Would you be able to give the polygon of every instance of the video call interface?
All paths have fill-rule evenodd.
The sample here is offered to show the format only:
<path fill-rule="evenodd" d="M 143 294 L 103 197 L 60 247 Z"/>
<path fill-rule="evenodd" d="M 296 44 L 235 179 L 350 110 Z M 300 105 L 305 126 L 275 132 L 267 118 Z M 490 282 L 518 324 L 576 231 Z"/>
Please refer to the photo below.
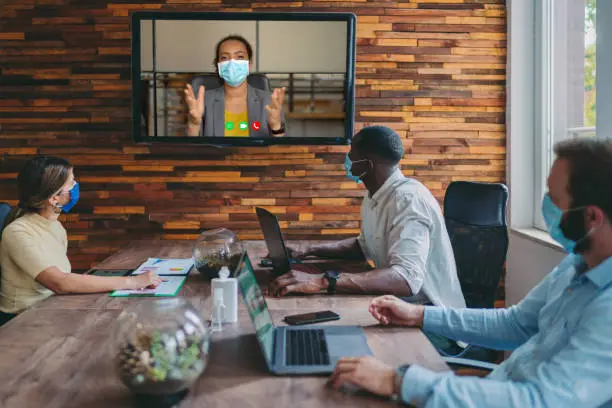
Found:
<path fill-rule="evenodd" d="M 281 137 L 302 138 L 311 137 L 344 138 L 346 134 L 346 95 L 348 39 L 348 25 L 346 21 L 195 20 L 170 20 L 156 19 L 140 21 L 140 78 L 142 90 L 139 103 L 141 108 L 141 135 L 149 137 L 164 136 L 186 137 L 261 138 Z"/>

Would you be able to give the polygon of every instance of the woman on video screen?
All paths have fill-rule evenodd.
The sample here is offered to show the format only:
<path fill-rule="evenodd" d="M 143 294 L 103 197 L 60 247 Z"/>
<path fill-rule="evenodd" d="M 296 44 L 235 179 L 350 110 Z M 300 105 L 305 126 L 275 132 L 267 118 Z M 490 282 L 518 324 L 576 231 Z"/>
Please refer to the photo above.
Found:
<path fill-rule="evenodd" d="M 191 85 L 187 84 L 184 91 L 186 103 L 188 107 L 188 125 L 187 132 L 188 136 L 263 137 L 277 137 L 285 135 L 285 122 L 283 112 L 283 104 L 285 88 L 275 89 L 271 92 L 250 86 L 247 82 L 247 77 L 252 67 L 253 49 L 247 40 L 240 36 L 232 35 L 222 39 L 216 46 L 216 56 L 215 63 L 217 73 L 224 84 L 218 88 L 207 90 L 201 85 L 195 94 Z"/>

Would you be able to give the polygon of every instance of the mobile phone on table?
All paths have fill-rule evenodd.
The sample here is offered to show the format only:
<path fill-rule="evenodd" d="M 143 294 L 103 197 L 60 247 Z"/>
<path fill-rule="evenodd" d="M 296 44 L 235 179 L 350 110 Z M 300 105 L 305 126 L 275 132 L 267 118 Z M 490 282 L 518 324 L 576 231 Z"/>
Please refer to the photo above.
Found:
<path fill-rule="evenodd" d="M 132 273 L 134 269 L 94 269 L 88 273 L 91 275 L 98 276 L 104 276 L 115 277 L 120 276 L 118 277 L 126 276 Z"/>
<path fill-rule="evenodd" d="M 283 319 L 287 324 L 292 325 L 303 325 L 308 324 L 319 323 L 328 321 L 339 320 L 340 316 L 336 313 L 328 310 L 327 311 L 323 311 L 287 316 Z"/>

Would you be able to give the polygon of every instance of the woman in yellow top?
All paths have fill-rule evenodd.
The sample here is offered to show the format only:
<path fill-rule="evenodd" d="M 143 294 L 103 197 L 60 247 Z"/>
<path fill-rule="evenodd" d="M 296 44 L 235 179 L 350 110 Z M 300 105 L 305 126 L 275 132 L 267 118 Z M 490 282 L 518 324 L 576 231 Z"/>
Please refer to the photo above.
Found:
<path fill-rule="evenodd" d="M 285 135 L 285 122 L 283 113 L 284 87 L 270 92 L 252 87 L 248 84 L 246 79 L 252 67 L 253 50 L 247 40 L 240 36 L 233 35 L 224 38 L 217 44 L 215 64 L 217 72 L 223 83 L 221 87 L 206 91 L 201 85 L 196 96 L 191 86 L 187 84 L 184 93 L 189 112 L 187 136 L 230 137 L 279 137 Z"/>
<path fill-rule="evenodd" d="M 67 255 L 67 232 L 58 220 L 61 211 L 69 211 L 77 202 L 79 195 L 79 186 L 74 176 L 73 167 L 69 162 L 60 158 L 48 157 L 37 157 L 27 161 L 17 179 L 18 183 L 19 205 L 8 214 L 0 243 L 0 263 L 1 269 L 0 292 L 0 326 L 17 314 L 45 299 L 53 294 L 86 293 L 105 292 L 120 289 L 138 289 L 148 287 L 156 287 L 161 282 L 159 277 L 153 273 L 127 277 L 103 277 L 71 273 L 71 265 Z"/>

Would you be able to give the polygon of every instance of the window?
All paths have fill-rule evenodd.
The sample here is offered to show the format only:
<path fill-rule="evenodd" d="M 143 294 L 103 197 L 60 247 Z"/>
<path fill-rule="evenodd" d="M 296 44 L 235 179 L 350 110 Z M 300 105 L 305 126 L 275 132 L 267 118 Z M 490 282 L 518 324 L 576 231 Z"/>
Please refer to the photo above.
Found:
<path fill-rule="evenodd" d="M 535 0 L 535 95 L 536 99 L 535 126 L 536 145 L 535 149 L 536 167 L 535 165 L 534 226 L 545 230 L 545 225 L 539 210 L 542 198 L 546 191 L 546 179 L 554 158 L 553 146 L 557 142 L 568 138 L 585 137 L 594 137 L 596 133 L 595 123 L 596 117 L 596 25 L 596 0 Z"/>

